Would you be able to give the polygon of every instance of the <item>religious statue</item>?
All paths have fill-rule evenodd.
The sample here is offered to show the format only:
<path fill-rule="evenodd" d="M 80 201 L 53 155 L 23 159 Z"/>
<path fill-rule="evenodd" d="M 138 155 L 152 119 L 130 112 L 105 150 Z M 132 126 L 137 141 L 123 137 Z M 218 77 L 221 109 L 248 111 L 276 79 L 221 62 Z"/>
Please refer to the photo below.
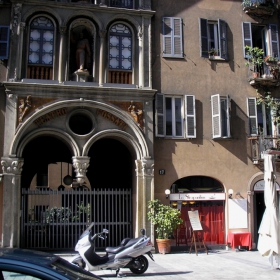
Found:
<path fill-rule="evenodd" d="M 82 72 L 83 71 L 87 71 L 86 67 L 88 67 L 91 55 L 90 47 L 89 42 L 87 38 L 85 38 L 85 30 L 83 30 L 79 35 L 79 40 L 76 42 L 72 35 L 71 36 L 71 41 L 75 43 L 77 43 L 76 53 L 76 62 L 78 69 L 78 71 Z"/>

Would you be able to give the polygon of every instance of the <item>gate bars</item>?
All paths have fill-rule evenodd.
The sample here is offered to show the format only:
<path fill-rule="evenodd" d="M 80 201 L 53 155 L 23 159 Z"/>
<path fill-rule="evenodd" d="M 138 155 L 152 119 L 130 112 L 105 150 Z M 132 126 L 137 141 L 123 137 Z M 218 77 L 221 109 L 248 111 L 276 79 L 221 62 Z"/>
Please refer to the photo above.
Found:
<path fill-rule="evenodd" d="M 39 188 L 35 190 L 22 189 L 21 198 L 22 207 L 21 216 L 21 247 L 23 248 L 58 251 L 62 251 L 73 250 L 80 236 L 86 228 L 92 222 L 96 223 L 93 228 L 94 232 L 100 232 L 105 228 L 109 230 L 108 238 L 104 241 L 98 240 L 96 244 L 96 249 L 102 249 L 108 246 L 118 246 L 123 238 L 128 237 L 132 237 L 132 212 L 131 199 L 132 197 L 130 189 L 94 189 L 92 190 L 84 189 L 52 190 L 47 188 Z"/>

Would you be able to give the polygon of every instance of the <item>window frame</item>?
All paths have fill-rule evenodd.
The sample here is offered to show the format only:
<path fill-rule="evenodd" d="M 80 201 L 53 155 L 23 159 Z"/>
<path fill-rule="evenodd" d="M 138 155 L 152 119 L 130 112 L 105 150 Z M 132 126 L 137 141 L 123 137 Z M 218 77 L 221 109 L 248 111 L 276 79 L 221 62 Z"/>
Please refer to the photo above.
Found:
<path fill-rule="evenodd" d="M 220 94 L 214 94 L 216 95 L 211 95 L 211 106 L 212 126 L 212 137 L 213 139 L 226 138 L 231 138 L 230 123 L 230 116 L 231 100 L 229 96 L 230 95 L 224 96 L 220 96 Z M 222 102 L 220 101 L 226 101 L 226 114 L 223 118 L 222 114 L 222 110 L 221 105 L 222 107 Z M 225 126 L 226 124 L 226 134 L 223 134 L 223 126 Z"/>
<path fill-rule="evenodd" d="M 162 56 L 165 57 L 182 58 L 184 57 L 183 50 L 183 42 L 182 27 L 183 25 L 182 18 L 176 17 L 163 17 L 162 20 Z"/>
<path fill-rule="evenodd" d="M 156 137 L 169 138 L 173 139 L 196 138 L 196 120 L 195 99 L 195 95 L 166 95 L 162 93 L 157 93 L 155 100 L 155 133 Z M 166 98 L 171 98 L 172 106 L 172 135 L 166 135 Z M 181 98 L 181 119 L 182 135 L 176 135 L 175 130 L 176 126 L 175 105 L 175 100 Z"/>
<path fill-rule="evenodd" d="M 6 48 L 5 51 L 6 54 L 1 56 L 0 55 L 0 59 L 8 59 L 9 51 L 9 45 L 10 31 L 10 27 L 8 26 L 0 25 L 0 33 L 2 33 L 2 30 L 6 30 L 7 32 L 7 36 L 6 40 L 0 40 L 0 44 L 4 44 L 5 48 Z M 1 35 L 0 37 L 1 39 Z"/>
<path fill-rule="evenodd" d="M 218 50 L 218 53 L 217 58 L 223 60 L 228 60 L 228 46 L 227 29 L 227 25 L 226 21 L 223 20 L 218 18 L 216 21 L 209 20 L 204 18 L 199 18 L 199 23 L 200 45 L 200 56 L 203 57 L 208 58 L 209 56 L 210 46 L 211 40 L 210 36 L 209 25 L 214 25 L 214 33 L 216 33 L 216 41 L 214 37 L 214 42 L 215 46 L 214 48 Z"/>

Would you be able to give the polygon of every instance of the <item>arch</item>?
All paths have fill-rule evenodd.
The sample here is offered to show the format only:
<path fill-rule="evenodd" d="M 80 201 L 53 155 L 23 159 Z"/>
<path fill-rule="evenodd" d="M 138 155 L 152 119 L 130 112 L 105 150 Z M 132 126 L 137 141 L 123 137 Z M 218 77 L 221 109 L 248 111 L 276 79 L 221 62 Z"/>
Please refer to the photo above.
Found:
<path fill-rule="evenodd" d="M 142 153 L 141 148 L 134 138 L 128 133 L 126 132 L 115 129 L 111 130 L 108 130 L 102 131 L 96 134 L 88 140 L 86 144 L 85 144 L 82 152 L 82 156 L 86 156 L 88 153 L 90 148 L 94 143 L 95 142 L 103 138 L 108 137 L 112 137 L 118 139 L 122 139 L 126 142 L 130 144 L 134 149 L 137 159 L 142 158 Z"/>
<path fill-rule="evenodd" d="M 139 30 L 141 29 L 141 25 L 133 18 L 130 16 L 126 14 L 116 14 L 112 16 L 105 25 L 105 29 L 109 30 L 110 26 L 116 22 L 116 21 L 120 21 L 123 22 L 125 20 L 132 24 L 137 32 Z"/>
<path fill-rule="evenodd" d="M 65 19 L 63 23 L 63 26 L 70 26 L 71 22 L 75 19 L 82 18 L 86 19 L 90 19 L 94 21 L 98 26 L 99 29 L 102 29 L 103 25 L 99 18 L 93 13 L 88 11 L 82 10 L 78 10 L 74 12 Z M 83 15 L 82 17 L 80 16 Z"/>
<path fill-rule="evenodd" d="M 19 127 L 10 147 L 10 156 L 17 156 L 19 152 L 20 143 L 25 136 L 29 128 L 33 123 L 36 119 L 54 110 L 58 109 L 62 107 L 68 108 L 73 107 L 77 107 L 94 108 L 104 110 L 109 112 L 113 114 L 117 117 L 121 119 L 127 124 L 134 134 L 136 138 L 134 142 L 133 147 L 137 148 L 138 152 L 135 153 L 142 157 L 149 157 L 149 152 L 147 144 L 145 139 L 143 133 L 135 121 L 127 113 L 122 111 L 117 107 L 113 105 L 103 103 L 98 101 L 88 100 L 82 98 L 77 100 L 64 100 L 49 104 L 44 107 L 40 110 L 35 111 L 31 116 L 26 119 L 24 123 Z M 120 130 L 116 129 L 114 133 L 118 131 L 117 135 L 126 135 Z M 137 147 L 135 144 L 138 140 Z M 72 150 L 77 151 L 76 148 Z M 128 141 L 129 137 L 126 136 Z"/>
<path fill-rule="evenodd" d="M 32 140 L 40 136 L 54 136 L 59 139 L 61 140 L 70 146 L 72 150 L 72 154 L 75 156 L 80 156 L 79 148 L 77 144 L 73 138 L 67 133 L 57 129 L 49 128 L 41 128 L 28 134 L 20 143 L 18 147 L 18 156 L 22 158 L 23 151 L 26 145 Z"/>
<path fill-rule="evenodd" d="M 54 10 L 50 8 L 44 6 L 43 9 L 40 6 L 38 7 L 39 6 L 32 8 L 25 13 L 22 17 L 22 21 L 25 22 L 29 19 L 28 18 L 32 16 L 32 15 L 37 16 L 37 13 L 39 13 L 46 16 L 46 13 L 53 16 L 53 20 L 57 20 L 59 26 L 61 26 L 62 22 L 62 20 L 59 14 Z"/>
<path fill-rule="evenodd" d="M 259 172 L 255 174 L 249 179 L 247 186 L 247 191 L 253 191 L 254 184 L 258 181 L 264 178 L 264 174 L 263 172 Z"/>

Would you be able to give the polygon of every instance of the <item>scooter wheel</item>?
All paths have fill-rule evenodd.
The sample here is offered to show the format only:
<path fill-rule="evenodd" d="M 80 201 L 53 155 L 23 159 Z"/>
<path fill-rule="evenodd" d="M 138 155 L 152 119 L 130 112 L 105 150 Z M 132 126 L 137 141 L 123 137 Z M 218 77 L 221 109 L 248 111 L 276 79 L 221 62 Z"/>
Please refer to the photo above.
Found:
<path fill-rule="evenodd" d="M 147 258 L 144 256 L 142 255 L 138 257 L 134 259 L 133 259 L 132 263 L 129 269 L 130 269 L 131 272 L 135 274 L 143 274 L 148 268 L 149 264 Z"/>

